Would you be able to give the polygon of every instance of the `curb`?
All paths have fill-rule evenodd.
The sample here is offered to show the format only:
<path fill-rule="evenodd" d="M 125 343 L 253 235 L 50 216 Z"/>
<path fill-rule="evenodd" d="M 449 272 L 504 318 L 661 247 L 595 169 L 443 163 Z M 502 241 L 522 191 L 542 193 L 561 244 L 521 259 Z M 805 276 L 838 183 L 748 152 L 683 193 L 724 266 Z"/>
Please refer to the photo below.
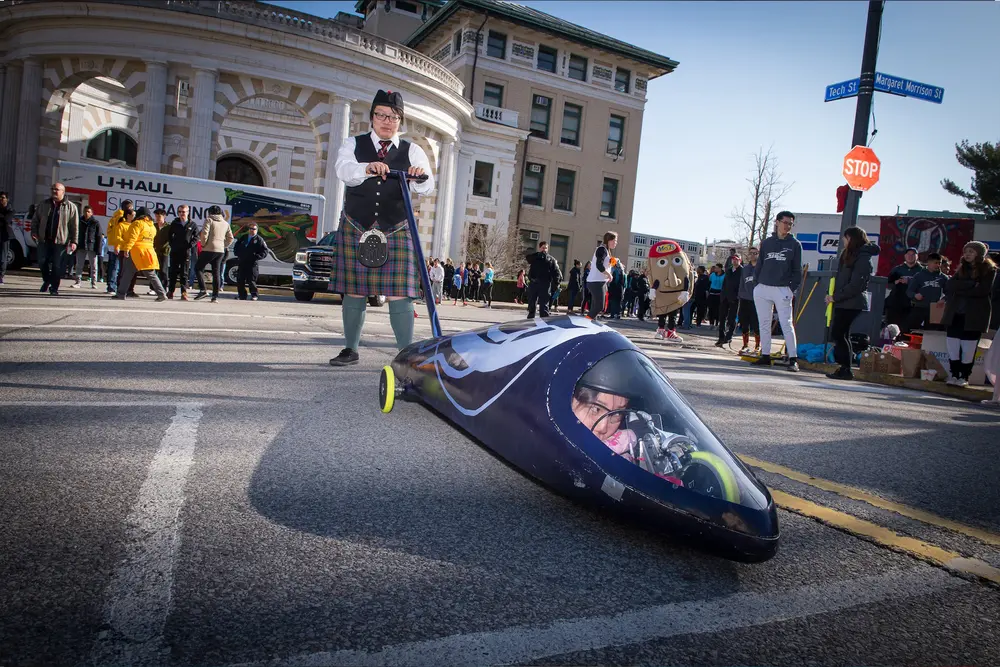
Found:
<path fill-rule="evenodd" d="M 988 387 L 980 388 L 957 387 L 936 381 L 926 381 L 914 378 L 905 378 L 900 376 L 876 373 L 866 373 L 855 370 L 854 375 L 856 381 L 861 381 L 873 384 L 911 389 L 928 393 L 935 393 L 974 402 L 992 397 L 992 388 Z M 838 368 L 838 364 L 828 364 L 805 362 L 800 359 L 799 366 L 804 370 L 825 374 L 834 371 Z"/>

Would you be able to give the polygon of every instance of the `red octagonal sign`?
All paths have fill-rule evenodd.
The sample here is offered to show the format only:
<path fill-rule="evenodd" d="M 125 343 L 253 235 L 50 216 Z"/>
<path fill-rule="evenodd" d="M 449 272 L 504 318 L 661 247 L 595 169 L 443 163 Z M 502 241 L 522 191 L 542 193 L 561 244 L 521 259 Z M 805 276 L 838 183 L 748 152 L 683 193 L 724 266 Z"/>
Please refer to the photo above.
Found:
<path fill-rule="evenodd" d="M 873 151 L 869 148 L 862 146 L 856 146 L 844 157 L 843 168 L 843 175 L 849 185 L 853 190 L 862 191 L 867 191 L 878 182 L 880 171 L 880 162 Z"/>

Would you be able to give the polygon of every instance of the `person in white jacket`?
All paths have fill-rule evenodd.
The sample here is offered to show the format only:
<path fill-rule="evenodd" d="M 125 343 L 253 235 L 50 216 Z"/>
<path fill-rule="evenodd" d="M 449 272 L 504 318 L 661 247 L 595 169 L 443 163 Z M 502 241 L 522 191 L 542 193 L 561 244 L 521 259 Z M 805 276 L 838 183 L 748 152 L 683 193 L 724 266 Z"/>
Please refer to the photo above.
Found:
<path fill-rule="evenodd" d="M 435 258 L 432 266 L 429 272 L 429 276 L 433 295 L 436 304 L 440 305 L 443 293 L 443 283 L 445 275 L 444 269 L 439 260 Z"/>

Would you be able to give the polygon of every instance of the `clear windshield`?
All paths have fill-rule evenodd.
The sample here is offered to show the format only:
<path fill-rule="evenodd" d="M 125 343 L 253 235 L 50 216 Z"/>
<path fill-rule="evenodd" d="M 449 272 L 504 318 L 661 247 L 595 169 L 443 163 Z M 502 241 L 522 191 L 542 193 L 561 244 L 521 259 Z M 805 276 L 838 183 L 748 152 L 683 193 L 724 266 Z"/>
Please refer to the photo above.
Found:
<path fill-rule="evenodd" d="M 597 438 L 615 453 L 651 474 L 669 481 L 679 487 L 754 508 L 766 508 L 766 498 L 728 451 L 669 383 L 659 368 L 646 356 L 634 350 L 621 350 L 604 358 L 585 373 L 578 382 L 571 400 L 574 415 Z"/>

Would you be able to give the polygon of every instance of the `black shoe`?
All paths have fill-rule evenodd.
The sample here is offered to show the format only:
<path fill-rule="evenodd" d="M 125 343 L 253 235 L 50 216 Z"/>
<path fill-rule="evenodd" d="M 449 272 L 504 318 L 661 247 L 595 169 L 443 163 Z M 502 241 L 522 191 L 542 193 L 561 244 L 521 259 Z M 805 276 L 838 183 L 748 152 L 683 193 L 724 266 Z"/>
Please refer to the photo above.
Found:
<path fill-rule="evenodd" d="M 331 366 L 343 366 L 355 364 L 359 362 L 359 356 L 357 352 L 350 348 L 344 348 L 337 357 L 330 360 L 329 362 Z"/>
<path fill-rule="evenodd" d="M 218 298 L 217 296 L 213 296 L 211 299 L 211 302 L 214 303 L 218 302 Z"/>
<path fill-rule="evenodd" d="M 199 300 L 208 297 L 208 293 L 206 292 L 199 292 L 194 298 L 195 300 Z"/>
<path fill-rule="evenodd" d="M 854 376 L 852 370 L 849 368 L 840 367 L 837 371 L 830 373 L 826 374 L 826 377 L 837 380 L 854 380 Z"/>
<path fill-rule="evenodd" d="M 159 294 L 161 295 L 158 295 L 155 301 L 157 302 L 161 302 L 167 300 L 168 297 L 164 294 Z"/>
<path fill-rule="evenodd" d="M 756 361 L 751 363 L 751 365 L 758 366 L 766 366 L 771 367 L 772 363 L 770 355 L 763 355 Z"/>
<path fill-rule="evenodd" d="M 45 293 L 43 292 L 49 291 L 49 285 L 47 282 L 43 282 L 43 283 L 39 291 L 41 293 Z"/>
<path fill-rule="evenodd" d="M 717 347 L 722 348 L 724 345 L 724 341 L 720 340 L 715 343 L 716 348 Z"/>

